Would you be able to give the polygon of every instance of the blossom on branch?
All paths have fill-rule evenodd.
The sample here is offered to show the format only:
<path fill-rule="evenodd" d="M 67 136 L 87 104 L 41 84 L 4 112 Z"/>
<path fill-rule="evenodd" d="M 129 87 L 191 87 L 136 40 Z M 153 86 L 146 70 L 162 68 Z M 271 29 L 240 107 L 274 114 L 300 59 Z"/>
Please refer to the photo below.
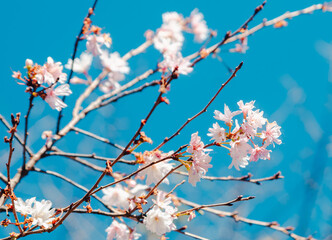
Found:
<path fill-rule="evenodd" d="M 119 223 L 115 220 L 113 220 L 112 224 L 105 230 L 107 233 L 107 240 L 135 240 L 140 238 L 141 234 L 136 233 L 135 230 L 131 229 L 128 228 L 127 225 L 123 224 L 124 223 Z"/>
<path fill-rule="evenodd" d="M 225 129 L 220 127 L 218 123 L 213 123 L 213 128 L 209 128 L 209 133 L 207 135 L 212 137 L 215 142 L 222 145 L 218 145 L 229 149 L 232 161 L 228 168 L 234 167 L 238 170 L 244 168 L 248 165 L 248 161 L 256 161 L 259 159 L 264 159 L 262 160 L 270 159 L 270 154 L 271 150 L 265 149 L 272 143 L 274 148 L 274 143 L 281 144 L 281 140 L 279 138 L 281 134 L 280 129 L 276 122 L 270 123 L 263 116 L 264 112 L 258 109 L 254 110 L 254 105 L 255 101 L 245 103 L 241 100 L 237 103 L 241 111 L 231 112 L 225 103 L 224 114 L 215 109 L 214 114 L 216 119 L 224 122 L 229 128 L 228 134 Z M 235 126 L 232 130 L 233 124 L 233 117 L 234 117 L 243 112 L 243 119 L 240 125 L 238 119 L 235 119 Z M 256 139 L 263 140 L 260 146 L 255 143 Z M 266 130 L 259 132 L 260 130 L 266 123 Z M 226 147 L 225 144 L 229 144 L 230 148 Z"/>
<path fill-rule="evenodd" d="M 146 181 L 147 186 L 152 184 L 152 183 L 156 184 L 171 170 L 173 165 L 172 163 L 168 163 L 169 161 L 170 160 L 165 160 L 155 164 L 154 164 L 143 170 L 137 175 L 142 176 L 147 176 Z M 138 168 L 140 169 L 160 160 L 164 159 L 171 155 L 173 152 L 166 153 L 162 153 L 162 152 L 158 150 L 151 152 L 147 152 L 147 151 L 143 154 L 144 162 L 145 163 Z M 166 177 L 163 181 L 163 183 L 169 184 L 169 181 Z"/>
<path fill-rule="evenodd" d="M 124 209 L 128 209 L 129 205 L 129 198 L 132 197 L 132 194 L 127 191 L 119 184 L 118 184 L 114 187 L 109 187 L 101 190 L 104 194 L 104 197 L 103 195 L 102 199 L 106 204 L 110 206 L 115 206 Z"/>
<path fill-rule="evenodd" d="M 66 105 L 58 96 L 68 96 L 73 92 L 69 89 L 69 85 L 67 84 L 63 84 L 65 85 L 60 85 L 60 86 L 54 89 L 53 87 L 47 88 L 45 91 L 46 96 L 45 96 L 44 100 L 49 104 L 52 109 L 57 109 L 55 110 L 61 111 L 62 108 L 67 107 L 67 103 Z"/>
<path fill-rule="evenodd" d="M 203 175 L 205 175 L 208 170 L 208 168 L 210 168 L 213 166 L 210 164 L 211 158 L 207 153 L 204 153 L 211 150 L 209 150 L 204 148 L 204 143 L 200 140 L 202 139 L 198 136 L 198 132 L 197 132 L 193 134 L 192 133 L 191 138 L 187 152 L 192 154 L 191 156 L 191 160 L 188 172 L 189 176 L 188 181 L 194 186 L 196 186 L 196 183 L 200 180 Z"/>
<path fill-rule="evenodd" d="M 47 61 L 43 66 L 36 64 L 34 64 L 32 60 L 28 59 L 25 61 L 27 72 L 27 77 L 22 78 L 17 72 L 14 72 L 14 77 L 19 79 L 24 82 L 27 87 L 26 91 L 35 97 L 39 96 L 49 104 L 51 108 L 59 111 L 63 108 L 67 106 L 58 96 L 69 96 L 72 92 L 70 89 L 68 84 L 65 84 L 67 79 L 67 74 L 62 72 L 63 71 L 63 67 L 61 62 L 55 62 L 51 57 L 47 57 Z M 56 87 L 59 82 L 60 86 Z"/>
<path fill-rule="evenodd" d="M 86 37 L 87 41 L 86 45 L 87 51 L 92 53 L 93 56 L 97 56 L 102 54 L 102 49 L 100 48 L 104 45 L 108 48 L 110 48 L 111 42 L 112 42 L 110 37 L 109 34 L 98 34 L 91 33 L 93 34 L 89 35 Z"/>
<path fill-rule="evenodd" d="M 185 58 L 184 59 L 179 51 L 177 54 L 173 53 L 165 54 L 164 57 L 164 61 L 160 62 L 158 66 L 162 71 L 162 72 L 166 72 L 168 69 L 172 72 L 176 70 L 176 73 L 184 75 L 186 75 L 192 72 L 194 70 L 193 69 L 189 60 Z"/>
<path fill-rule="evenodd" d="M 52 202 L 48 200 L 43 200 L 40 202 L 35 200 L 35 196 L 34 198 L 28 199 L 24 202 L 21 198 L 19 198 L 15 201 L 16 211 L 27 217 L 27 215 L 31 215 L 31 225 L 36 225 L 46 229 L 52 227 L 52 222 L 54 218 L 55 213 L 55 209 L 51 209 L 52 205 Z"/>
<path fill-rule="evenodd" d="M 241 111 L 239 111 L 231 112 L 229 108 L 225 103 L 224 105 L 224 113 L 223 115 L 220 111 L 216 110 L 214 112 L 215 116 L 213 117 L 218 120 L 224 121 L 227 126 L 232 126 L 232 118 L 237 115 L 241 113 Z"/>
<path fill-rule="evenodd" d="M 77 73 L 87 73 L 87 72 L 90 68 L 93 58 L 93 57 L 91 54 L 84 52 L 80 55 L 80 58 L 75 58 L 74 60 L 74 64 L 72 59 L 68 59 L 68 63 L 64 66 L 68 69 L 71 69 L 73 63 L 73 68 L 72 70 Z"/>
<path fill-rule="evenodd" d="M 192 30 L 195 36 L 195 41 L 199 42 L 200 43 L 207 39 L 209 35 L 209 30 L 205 21 L 204 18 L 203 14 L 198 11 L 198 9 L 194 9 L 191 13 L 190 18 L 190 22 Z"/>

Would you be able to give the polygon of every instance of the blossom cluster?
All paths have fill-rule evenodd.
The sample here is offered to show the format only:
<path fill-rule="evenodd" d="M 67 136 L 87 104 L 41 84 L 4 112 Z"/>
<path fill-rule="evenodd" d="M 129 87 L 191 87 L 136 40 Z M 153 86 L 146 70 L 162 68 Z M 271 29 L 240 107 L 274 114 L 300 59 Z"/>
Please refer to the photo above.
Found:
<path fill-rule="evenodd" d="M 163 54 L 164 60 L 159 63 L 159 67 L 160 71 L 164 73 L 168 71 L 174 72 L 175 70 L 179 74 L 187 75 L 189 73 L 193 71 L 190 61 L 187 59 L 182 57 L 181 50 L 183 45 L 184 39 L 183 31 L 193 33 L 195 36 L 195 41 L 202 42 L 208 38 L 209 34 L 209 30 L 204 19 L 204 15 L 197 10 L 199 9 L 195 9 L 188 18 L 184 18 L 183 16 L 176 12 L 167 12 L 162 15 L 163 24 L 156 32 L 153 38 L 154 47 L 158 50 Z"/>
<path fill-rule="evenodd" d="M 109 187 L 102 190 L 102 191 L 104 195 L 102 198 L 103 202 L 110 206 L 114 206 L 125 210 L 132 209 L 137 205 L 135 204 L 140 204 L 145 203 L 144 200 L 139 198 L 140 197 L 145 193 L 148 188 L 148 186 L 140 184 L 137 184 L 136 181 L 132 180 L 127 182 L 128 183 L 128 187 L 123 187 L 122 185 L 118 184 L 114 187 Z"/>
<path fill-rule="evenodd" d="M 124 80 L 125 74 L 129 73 L 130 69 L 127 62 L 122 58 L 118 52 L 110 53 L 108 49 L 111 47 L 112 40 L 109 33 L 101 33 L 101 29 L 99 27 L 93 26 L 89 23 L 84 32 L 82 39 L 86 39 L 86 52 L 84 52 L 79 56 L 81 58 L 69 59 L 67 64 L 64 66 L 68 69 L 72 69 L 74 72 L 83 74 L 89 79 L 89 75 L 88 72 L 91 66 L 94 57 L 107 73 L 107 80 L 102 82 L 100 85 L 100 90 L 104 92 L 108 92 L 112 90 L 117 89 L 120 87 L 119 81 Z M 90 82 L 75 76 L 71 79 L 71 83 L 84 84 L 89 84 Z"/>
<path fill-rule="evenodd" d="M 154 204 L 153 208 L 149 211 L 147 212 L 146 216 L 143 221 L 146 226 L 147 229 L 152 232 L 158 235 L 161 235 L 171 231 L 172 230 L 176 229 L 176 227 L 174 223 L 173 222 L 175 218 L 176 220 L 175 213 L 178 209 L 169 205 L 172 203 L 171 197 L 167 197 L 166 193 L 159 191 L 156 200 L 153 200 Z"/>
<path fill-rule="evenodd" d="M 54 219 L 55 213 L 55 209 L 51 209 L 52 205 L 52 202 L 48 200 L 36 201 L 35 197 L 32 198 L 25 201 L 24 201 L 20 198 L 14 201 L 16 211 L 20 213 L 25 217 L 25 222 L 27 222 L 29 226 L 31 226 L 36 225 L 46 229 L 52 227 L 52 223 L 55 218 Z"/>
<path fill-rule="evenodd" d="M 203 175 L 205 175 L 208 170 L 208 169 L 212 167 L 211 163 L 210 165 L 211 158 L 209 155 L 208 151 L 212 151 L 207 149 L 206 150 L 204 143 L 200 140 L 202 139 L 198 136 L 198 132 L 195 133 L 191 135 L 191 140 L 189 146 L 187 150 L 188 153 L 191 153 L 191 160 L 189 163 L 184 165 L 188 168 L 189 168 L 189 176 L 188 181 L 194 186 L 196 186 L 196 183 L 200 180 Z"/>
<path fill-rule="evenodd" d="M 232 162 L 229 167 L 230 169 L 233 165 L 238 170 L 247 166 L 249 161 L 256 161 L 259 159 L 264 159 L 262 160 L 270 159 L 270 154 L 271 150 L 266 149 L 271 145 L 275 148 L 275 144 L 281 144 L 282 142 L 279 138 L 281 134 L 280 127 L 276 122 L 269 123 L 267 119 L 262 116 L 264 112 L 259 110 L 260 109 L 253 110 L 255 101 L 252 101 L 244 104 L 242 100 L 237 103 L 240 110 L 232 112 L 226 104 L 224 105 L 224 114 L 217 110 L 214 111 L 214 118 L 224 123 L 227 127 L 226 129 L 220 126 L 218 122 L 214 123 L 212 128 L 209 128 L 208 136 L 210 136 L 216 143 L 229 149 Z M 233 117 L 242 114 L 243 118 L 242 122 L 239 123 L 238 119 L 235 119 L 235 124 L 234 126 Z M 229 143 L 230 148 L 226 147 Z M 260 138 L 260 142 L 256 140 Z"/>
<path fill-rule="evenodd" d="M 13 71 L 13 78 L 20 80 L 22 84 L 26 85 L 27 89 L 26 91 L 30 93 L 35 97 L 39 96 L 49 104 L 51 108 L 59 111 L 63 108 L 68 106 L 58 97 L 61 96 L 69 96 L 72 92 L 70 89 L 68 84 L 66 84 L 67 78 L 67 74 L 62 72 L 63 68 L 61 62 L 56 62 L 49 56 L 46 63 L 42 66 L 34 63 L 31 59 L 27 59 L 25 63 L 25 67 L 27 70 L 27 76 L 22 78 L 22 74 L 18 71 L 18 72 Z M 56 85 L 61 84 L 58 86 Z"/>

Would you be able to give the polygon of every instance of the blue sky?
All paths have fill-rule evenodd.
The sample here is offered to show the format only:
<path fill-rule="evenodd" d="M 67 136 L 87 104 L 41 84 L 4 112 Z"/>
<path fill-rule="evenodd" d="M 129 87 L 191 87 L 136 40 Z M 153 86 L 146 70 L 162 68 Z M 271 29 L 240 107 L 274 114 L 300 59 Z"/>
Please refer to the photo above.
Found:
<path fill-rule="evenodd" d="M 257 161 L 239 172 L 234 169 L 229 170 L 230 157 L 222 149 L 213 153 L 211 175 L 241 176 L 251 172 L 257 178 L 269 176 L 281 170 L 286 179 L 265 183 L 261 186 L 229 182 L 203 182 L 196 190 L 187 185 L 180 191 L 193 201 L 204 203 L 230 200 L 238 194 L 257 196 L 255 200 L 238 204 L 228 211 L 237 210 L 244 216 L 263 221 L 277 221 L 281 224 L 298 228 L 295 233 L 306 236 L 313 233 L 316 238 L 325 239 L 331 232 L 331 159 L 326 151 L 331 133 L 330 121 L 332 116 L 327 104 L 330 100 L 331 88 L 328 78 L 329 61 L 320 54 L 318 50 L 328 55 L 326 48 L 322 47 L 322 42 L 332 43 L 332 33 L 330 29 L 332 14 L 318 11 L 313 14 L 297 17 L 288 21 L 288 27 L 279 29 L 266 28 L 249 37 L 249 49 L 246 54 L 227 53 L 227 49 L 233 48 L 235 43 L 223 46 L 220 56 L 232 69 L 242 61 L 244 65 L 238 75 L 222 92 L 207 112 L 188 126 L 176 139 L 165 146 L 165 150 L 173 150 L 189 141 L 191 133 L 198 131 L 203 137 L 203 142 L 208 142 L 207 131 L 214 121 L 213 109 L 223 110 L 224 102 L 234 110 L 238 101 L 256 100 L 256 107 L 264 111 L 270 121 L 276 120 L 282 128 L 283 144 L 275 149 L 269 161 Z M 3 84 L 0 96 L 2 114 L 8 118 L 11 113 L 20 112 L 25 113 L 28 106 L 28 93 L 11 78 L 12 70 L 23 70 L 25 59 L 30 58 L 41 65 L 49 56 L 65 64 L 71 56 L 75 39 L 92 1 L 21 1 L 13 0 L 2 3 L 3 12 L 0 17 L 4 24 L 0 41 L 2 48 L 0 70 Z M 103 28 L 103 32 L 110 32 L 113 42 L 112 51 L 118 51 L 121 55 L 144 42 L 144 32 L 148 29 L 156 30 L 160 25 L 162 12 L 176 11 L 186 16 L 196 7 L 204 14 L 209 28 L 217 30 L 218 36 L 212 43 L 219 41 L 226 31 L 237 29 L 251 14 L 260 1 L 189 1 L 169 1 L 165 2 L 145 1 L 111 1 L 99 0 L 92 22 Z M 203 108 L 222 82 L 228 78 L 229 74 L 221 62 L 210 57 L 197 65 L 194 72 L 175 81 L 168 96 L 171 102 L 169 106 L 160 106 L 144 130 L 156 143 L 170 135 L 187 119 Z M 157 95 L 157 89 L 152 89 L 124 99 L 89 116 L 89 120 L 81 122 L 79 126 L 123 144 L 130 139 L 139 124 L 151 107 Z M 205 214 L 187 229 L 193 232 L 204 232 L 203 236 L 213 239 L 254 239 L 268 237 L 286 239 L 283 235 L 264 228 L 235 223 L 230 219 L 219 219 Z M 33 173 L 26 178 L 26 183 L 19 185 L 16 195 L 29 197 L 36 195 L 42 198 L 50 198 L 56 204 L 67 203 L 65 199 L 76 199 L 83 194 L 60 181 Z M 87 227 L 88 234 L 79 239 L 105 238 L 104 229 L 111 223 L 111 219 L 76 216 L 56 232 L 46 236 L 50 239 L 56 239 L 61 236 L 67 239 L 76 239 L 80 228 L 76 232 L 70 230 L 75 223 L 87 224 L 94 222 L 100 225 Z M 57 113 L 39 99 L 34 108 L 32 115 L 30 141 L 35 152 L 41 147 L 40 135 L 43 130 L 53 129 Z M 315 1 L 285 1 L 268 1 L 264 9 L 249 26 L 255 26 L 265 18 L 270 19 L 280 15 L 286 11 L 298 10 L 319 2 Z M 93 143 L 89 139 L 71 135 L 68 139 L 58 143 L 64 150 L 74 152 L 93 152 L 111 157 L 117 153 L 105 145 Z M 97 174 L 60 158 L 53 161 L 48 157 L 38 167 L 61 171 L 69 175 L 80 168 L 75 178 L 88 186 Z M 151 47 L 145 53 L 129 60 L 131 71 L 126 81 L 154 66 L 160 55 Z M 200 45 L 193 42 L 192 36 L 186 35 L 183 56 L 199 49 Z M 74 95 L 68 98 L 69 107 L 73 106 L 74 96 L 84 89 L 79 86 L 72 86 Z M 0 144 L 2 170 L 6 160 L 7 146 Z M 65 114 L 64 123 L 70 116 L 70 109 Z M 5 135 L 6 129 L 0 126 L 0 134 Z M 79 53 L 86 49 L 82 43 L 79 47 Z M 175 233 L 172 238 L 183 239 Z M 16 163 L 20 162 L 20 156 L 16 156 Z M 217 226 L 219 231 L 211 233 Z M 63 164 L 69 165 L 64 171 Z M 99 74 L 95 70 L 92 75 Z"/>

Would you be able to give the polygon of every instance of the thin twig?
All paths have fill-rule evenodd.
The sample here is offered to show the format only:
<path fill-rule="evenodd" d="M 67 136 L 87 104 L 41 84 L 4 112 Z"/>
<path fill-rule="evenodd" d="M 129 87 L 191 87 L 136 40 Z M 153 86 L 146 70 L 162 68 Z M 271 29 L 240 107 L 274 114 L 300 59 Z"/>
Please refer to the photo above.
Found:
<path fill-rule="evenodd" d="M 5 125 L 8 130 L 12 129 L 11 128 L 11 127 L 7 120 L 0 114 L 0 121 Z M 23 148 L 23 143 L 24 143 L 22 139 L 18 134 L 19 133 L 15 132 L 14 136 L 22 146 Z M 31 149 L 27 146 L 25 146 L 25 148 L 30 157 L 34 154 L 33 153 Z"/>
<path fill-rule="evenodd" d="M 106 143 L 120 150 L 122 150 L 125 148 L 121 146 L 112 142 L 106 138 L 102 137 L 88 131 L 81 129 L 77 127 L 72 127 L 72 129 L 71 130 L 85 135 L 95 139 L 102 142 Z"/>
<path fill-rule="evenodd" d="M 307 240 L 310 238 L 306 238 L 295 234 L 291 232 L 295 229 L 292 227 L 280 227 L 278 223 L 276 222 L 265 222 L 246 218 L 239 216 L 237 212 L 231 212 L 223 211 L 211 208 L 205 208 L 203 211 L 209 212 L 214 214 L 220 217 L 228 217 L 232 218 L 235 222 L 241 222 L 246 223 L 250 225 L 256 225 L 266 227 L 283 233 L 296 240 Z M 178 198 L 179 201 L 183 204 L 194 207 L 199 207 L 200 205 L 187 200 L 182 198 Z M 313 240 L 313 237 L 309 239 Z"/>
<path fill-rule="evenodd" d="M 70 153 L 54 151 L 55 152 L 50 152 L 44 155 L 49 156 L 63 156 L 71 158 L 72 157 L 83 158 L 87 158 L 94 159 L 106 162 L 109 161 L 111 162 L 115 160 L 115 158 L 109 158 L 95 155 L 94 153 L 90 154 L 74 153 Z M 130 160 L 120 159 L 119 162 L 131 165 L 133 165 L 137 164 L 136 161 L 137 160 Z"/>
<path fill-rule="evenodd" d="M 11 199 L 12 205 L 12 209 L 15 220 L 16 225 L 22 235 L 23 231 L 19 222 L 15 206 L 15 202 L 14 201 L 16 198 L 12 188 L 11 185 L 10 169 L 12 157 L 14 150 L 13 143 L 14 135 L 20 122 L 20 114 L 18 113 L 15 118 L 13 114 L 11 114 L 12 127 L 9 131 L 10 135 L 11 133 L 9 140 L 6 136 L 4 139 L 5 143 L 9 143 L 9 153 L 8 160 L 6 164 L 7 172 L 7 186 L 3 193 L 1 194 L 5 195 L 5 198 L 8 197 Z"/>
<path fill-rule="evenodd" d="M 254 196 L 244 197 L 241 195 L 236 198 L 230 201 L 222 203 L 211 204 L 205 205 L 201 205 L 194 207 L 194 208 L 182 211 L 176 213 L 177 216 L 185 215 L 186 214 L 193 211 L 197 211 L 201 209 L 217 207 L 222 206 L 233 206 L 233 203 L 243 201 L 247 201 L 255 198 Z"/>
<path fill-rule="evenodd" d="M 118 101 L 121 98 L 126 96 L 131 95 L 135 93 L 140 92 L 144 89 L 148 87 L 155 86 L 159 84 L 160 82 L 160 80 L 154 80 L 154 81 L 147 83 L 144 84 L 139 87 L 136 88 L 131 90 L 125 91 L 119 94 L 118 95 L 108 99 L 108 100 L 103 101 L 100 105 L 100 107 L 102 107 L 108 105 L 110 103 Z"/>
<path fill-rule="evenodd" d="M 26 159 L 26 147 L 28 135 L 28 124 L 29 116 L 33 106 L 33 101 L 34 97 L 32 93 L 29 98 L 29 107 L 26 115 L 25 116 L 25 128 L 24 133 L 23 150 L 23 157 L 22 170 L 25 171 Z"/>
<path fill-rule="evenodd" d="M 55 147 L 51 147 L 53 148 L 51 150 L 58 153 L 63 156 L 75 161 L 83 165 L 88 167 L 93 170 L 100 172 L 103 172 L 105 168 L 103 167 L 98 166 L 87 161 L 78 157 L 72 156 L 66 156 L 66 153 Z M 45 156 L 47 156 L 46 154 Z"/>
<path fill-rule="evenodd" d="M 237 181 L 253 183 L 257 185 L 261 185 L 261 182 L 268 181 L 270 181 L 284 178 L 284 176 L 282 176 L 280 171 L 278 172 L 272 176 L 264 178 L 256 179 L 252 179 L 252 177 L 253 175 L 249 173 L 247 175 L 240 177 L 232 177 L 234 176 L 222 177 L 204 176 L 200 177 L 203 179 L 213 181 Z M 188 172 L 176 171 L 173 173 L 186 176 L 189 176 Z"/>
<path fill-rule="evenodd" d="M 83 23 L 79 33 L 76 38 L 74 46 L 74 48 L 72 56 L 72 62 L 69 77 L 68 75 L 67 83 L 70 84 L 70 80 L 73 74 L 73 70 L 74 62 L 77 52 L 79 42 L 82 40 L 81 38 L 83 34 L 83 31 L 85 24 Z M 94 11 L 97 4 L 98 0 L 95 0 L 92 6 L 89 10 L 87 16 L 84 18 L 90 18 L 93 13 L 94 15 Z M 56 133 L 58 133 L 60 129 L 60 124 L 62 116 L 62 109 L 59 113 L 57 120 L 56 129 Z M 63 102 L 65 102 L 66 96 L 63 96 L 62 99 Z"/>
<path fill-rule="evenodd" d="M 210 239 L 199 236 L 198 235 L 183 231 L 183 228 L 179 229 L 173 230 L 174 231 L 182 234 L 186 236 L 188 236 L 195 239 L 202 240 L 208 240 Z"/>

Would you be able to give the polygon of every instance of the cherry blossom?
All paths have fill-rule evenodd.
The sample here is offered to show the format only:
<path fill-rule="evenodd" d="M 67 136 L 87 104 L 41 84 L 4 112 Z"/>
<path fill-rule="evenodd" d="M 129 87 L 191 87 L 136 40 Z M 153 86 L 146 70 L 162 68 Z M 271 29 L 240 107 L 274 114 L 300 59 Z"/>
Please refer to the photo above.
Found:
<path fill-rule="evenodd" d="M 267 119 L 263 117 L 263 111 L 260 112 L 259 109 L 258 110 L 252 111 L 248 111 L 248 115 L 246 120 L 247 120 L 250 125 L 254 128 L 262 128 L 262 126 L 266 123 Z"/>
<path fill-rule="evenodd" d="M 47 63 L 44 64 L 44 66 L 36 66 L 35 73 L 37 74 L 34 76 L 40 85 L 45 83 L 49 85 L 53 85 L 57 82 L 61 83 L 65 83 L 67 79 L 67 74 L 62 72 L 63 68 L 61 62 L 54 62 L 54 60 L 50 57 L 47 58 Z M 33 62 L 27 61 L 29 62 L 25 64 L 30 64 Z"/>
<path fill-rule="evenodd" d="M 33 63 L 34 62 L 30 59 L 26 59 L 25 64 L 27 65 L 24 67 L 29 68 L 27 67 L 32 67 Z"/>
<path fill-rule="evenodd" d="M 164 72 L 168 69 L 173 72 L 177 67 L 177 73 L 180 74 L 186 75 L 192 72 L 194 70 L 193 69 L 189 60 L 185 58 L 183 58 L 180 52 L 179 52 L 175 54 L 173 53 L 165 54 L 164 57 L 164 61 L 159 64 L 159 66 L 162 70 Z"/>
<path fill-rule="evenodd" d="M 196 183 L 200 180 L 203 175 L 205 175 L 208 170 L 208 168 L 210 168 L 213 166 L 210 164 L 211 158 L 208 154 L 206 154 L 202 151 L 194 154 L 193 155 L 193 159 L 192 164 L 189 171 L 189 175 L 188 182 L 192 184 L 194 186 L 196 186 Z"/>
<path fill-rule="evenodd" d="M 213 117 L 218 120 L 224 121 L 227 126 L 231 126 L 233 121 L 232 120 L 233 117 L 241 113 L 241 111 L 239 111 L 231 112 L 229 108 L 225 103 L 224 106 L 224 113 L 223 115 L 220 111 L 216 110 L 214 112 L 215 116 Z"/>
<path fill-rule="evenodd" d="M 53 59 L 50 57 L 47 58 L 47 62 L 44 66 L 45 70 L 44 77 L 45 82 L 49 84 L 49 85 L 53 84 L 57 81 L 59 81 L 61 83 L 65 83 L 67 79 L 67 75 L 66 73 L 62 73 L 63 67 L 60 61 L 55 63 Z"/>
<path fill-rule="evenodd" d="M 34 205 L 31 211 L 31 217 L 33 220 L 32 225 L 37 225 L 46 228 L 46 229 L 52 227 L 52 222 L 54 218 L 51 217 L 53 217 L 55 213 L 55 209 L 51 209 L 52 205 L 52 202 L 48 200 L 42 200 L 41 202 L 37 201 L 34 202 Z"/>
<path fill-rule="evenodd" d="M 20 198 L 14 201 L 16 211 L 21 213 L 22 215 L 26 216 L 32 212 L 32 205 L 36 200 L 36 198 L 34 197 L 29 199 L 28 199 L 25 201 L 24 201 Z"/>
<path fill-rule="evenodd" d="M 209 128 L 208 130 L 210 133 L 206 134 L 211 137 L 213 138 L 210 140 L 215 140 L 215 142 L 220 143 L 225 142 L 226 140 L 226 134 L 225 129 L 220 127 L 218 123 L 217 122 L 213 124 L 213 128 Z"/>
<path fill-rule="evenodd" d="M 141 171 L 138 175 L 141 176 L 147 176 L 146 180 L 146 184 L 149 185 L 158 183 L 172 168 L 173 163 L 168 163 L 169 160 L 165 160 L 151 166 Z M 156 150 L 157 151 L 149 152 L 145 152 L 143 156 L 145 163 L 139 168 L 142 168 L 152 163 L 167 157 L 168 156 L 172 154 L 172 152 L 166 154 Z M 169 181 L 166 177 L 163 181 L 163 183 L 169 184 Z"/>
<path fill-rule="evenodd" d="M 200 43 L 207 39 L 209 35 L 209 30 L 205 21 L 204 18 L 203 14 L 198 11 L 198 9 L 194 9 L 191 13 L 190 18 L 190 22 L 192 29 L 193 32 L 195 36 L 195 41 L 200 42 Z"/>
<path fill-rule="evenodd" d="M 62 108 L 67 107 L 67 103 L 66 105 L 58 96 L 68 96 L 73 92 L 69 89 L 69 85 L 67 84 L 63 84 L 54 89 L 53 87 L 48 88 L 45 90 L 46 96 L 44 99 L 50 106 L 53 109 L 57 109 L 55 110 L 61 111 Z"/>
<path fill-rule="evenodd" d="M 172 201 L 170 197 L 166 197 L 166 193 L 162 191 L 158 191 L 157 196 L 155 200 L 154 199 L 152 200 L 156 206 L 157 204 L 157 206 L 162 209 L 166 212 L 170 214 L 174 214 L 175 213 L 177 209 L 169 205 L 172 204 Z"/>
<path fill-rule="evenodd" d="M 277 138 L 279 138 L 281 134 L 281 130 L 280 132 L 281 127 L 277 125 L 277 124 L 275 121 L 271 123 L 268 122 L 266 126 L 266 130 L 262 132 L 261 138 L 263 138 L 268 145 L 272 143 L 273 145 L 274 146 L 275 146 L 274 143 L 275 143 L 279 145 L 283 142 Z"/>
<path fill-rule="evenodd" d="M 241 129 L 243 132 L 248 138 L 255 137 L 257 133 L 257 128 L 256 128 L 251 125 L 246 121 L 244 121 L 241 126 Z"/>
<path fill-rule="evenodd" d="M 245 119 L 248 113 L 248 111 L 252 110 L 254 107 L 254 105 L 255 101 L 250 101 L 249 103 L 245 103 L 244 105 L 243 100 L 241 100 L 237 103 L 242 112 L 244 116 Z"/>
<path fill-rule="evenodd" d="M 113 220 L 112 224 L 105 230 L 107 233 L 107 240 L 114 240 L 112 239 L 119 240 L 133 240 L 140 239 L 138 238 L 142 235 L 135 232 L 135 231 L 130 229 L 129 231 L 128 227 L 125 224 L 121 223 L 119 223 L 115 220 Z"/>
<path fill-rule="evenodd" d="M 102 65 L 107 69 L 110 71 L 115 72 L 123 73 L 124 74 L 128 74 L 130 70 L 129 66 L 128 68 L 128 63 L 119 56 L 121 55 L 117 52 L 111 53 L 109 55 L 108 51 L 102 51 L 102 53 L 100 57 Z"/>
<path fill-rule="evenodd" d="M 231 147 L 230 154 L 232 158 L 232 162 L 229 167 L 230 169 L 233 165 L 238 171 L 240 167 L 244 168 L 248 163 L 249 158 L 248 155 L 252 147 L 247 143 L 247 139 L 245 138 L 241 138 L 240 140 L 231 142 L 230 145 Z"/>
<path fill-rule="evenodd" d="M 52 227 L 52 222 L 54 218 L 55 210 L 56 209 L 51 209 L 52 205 L 52 202 L 48 200 L 42 200 L 41 202 L 37 201 L 35 197 L 28 199 L 24 202 L 21 198 L 18 198 L 15 202 L 16 211 L 19 212 L 26 217 L 30 214 L 32 220 L 31 225 L 37 225 L 46 229 Z"/>
<path fill-rule="evenodd" d="M 182 47 L 184 39 L 182 32 L 183 24 L 183 20 L 182 16 L 175 12 L 168 12 L 163 14 L 162 19 L 163 17 L 163 22 L 162 27 L 158 29 L 154 38 L 153 39 L 154 47 L 162 53 L 170 52 L 175 53 L 180 51 Z"/>
<path fill-rule="evenodd" d="M 77 73 L 87 73 L 91 65 L 93 58 L 93 57 L 91 54 L 84 52 L 80 55 L 80 58 L 75 58 L 74 61 L 73 67 L 73 71 Z M 68 69 L 71 69 L 73 61 L 71 60 L 73 59 L 68 59 L 68 63 L 64 66 Z"/>
<path fill-rule="evenodd" d="M 198 136 L 198 132 L 191 134 L 191 138 L 188 149 L 187 148 L 187 152 L 192 154 L 203 151 L 204 147 L 204 143 L 201 141 L 201 137 Z"/>
<path fill-rule="evenodd" d="M 91 34 L 86 37 L 87 41 L 86 45 L 87 51 L 92 53 L 93 56 L 97 56 L 102 54 L 102 49 L 100 48 L 104 45 L 108 48 L 110 47 L 111 43 L 111 39 L 109 35 L 110 34 L 101 34 L 95 35 L 97 34 Z"/>
<path fill-rule="evenodd" d="M 158 235 L 161 235 L 171 231 L 175 229 L 176 227 L 173 222 L 174 218 L 172 215 L 167 212 L 163 212 L 158 206 L 154 206 L 146 215 L 146 216 L 143 221 L 143 222 L 148 230 Z"/>
<path fill-rule="evenodd" d="M 101 190 L 104 194 L 104 197 L 103 195 L 102 199 L 106 204 L 110 206 L 114 206 L 119 207 L 123 209 L 128 209 L 129 205 L 129 200 L 128 200 L 132 195 L 121 186 L 121 185 L 118 184 L 114 187 L 109 187 Z"/>
<path fill-rule="evenodd" d="M 251 150 L 250 162 L 251 161 L 258 161 L 256 160 L 261 159 L 266 160 L 266 159 L 270 160 L 270 154 L 271 150 L 267 150 L 265 147 L 261 147 L 255 146 L 256 147 Z"/>
<path fill-rule="evenodd" d="M 249 161 L 256 161 L 259 159 L 264 159 L 262 160 L 270 159 L 270 154 L 272 151 L 266 148 L 272 143 L 274 147 L 274 143 L 281 144 L 281 140 L 279 138 L 281 134 L 280 127 L 276 122 L 270 123 L 263 116 L 264 112 L 259 110 L 253 110 L 255 101 L 252 101 L 245 103 L 241 100 L 237 102 L 237 103 L 241 111 L 231 112 L 225 103 L 224 114 L 223 114 L 217 110 L 214 111 L 215 116 L 213 117 L 224 122 L 229 127 L 229 131 L 227 134 L 225 129 L 220 127 L 218 123 L 214 123 L 212 128 L 208 129 L 209 133 L 207 135 L 212 137 L 215 142 L 230 144 L 230 155 L 232 159 L 232 162 L 229 167 L 230 168 L 234 167 L 238 170 L 247 166 Z M 233 117 L 242 112 L 243 114 L 243 119 L 240 126 L 238 119 L 235 119 L 235 124 L 234 129 L 232 123 Z M 199 179 L 199 175 L 193 175 L 192 181 L 195 181 Z M 260 130 L 266 123 L 266 130 L 259 132 Z M 224 144 L 223 146 L 227 148 Z"/>

